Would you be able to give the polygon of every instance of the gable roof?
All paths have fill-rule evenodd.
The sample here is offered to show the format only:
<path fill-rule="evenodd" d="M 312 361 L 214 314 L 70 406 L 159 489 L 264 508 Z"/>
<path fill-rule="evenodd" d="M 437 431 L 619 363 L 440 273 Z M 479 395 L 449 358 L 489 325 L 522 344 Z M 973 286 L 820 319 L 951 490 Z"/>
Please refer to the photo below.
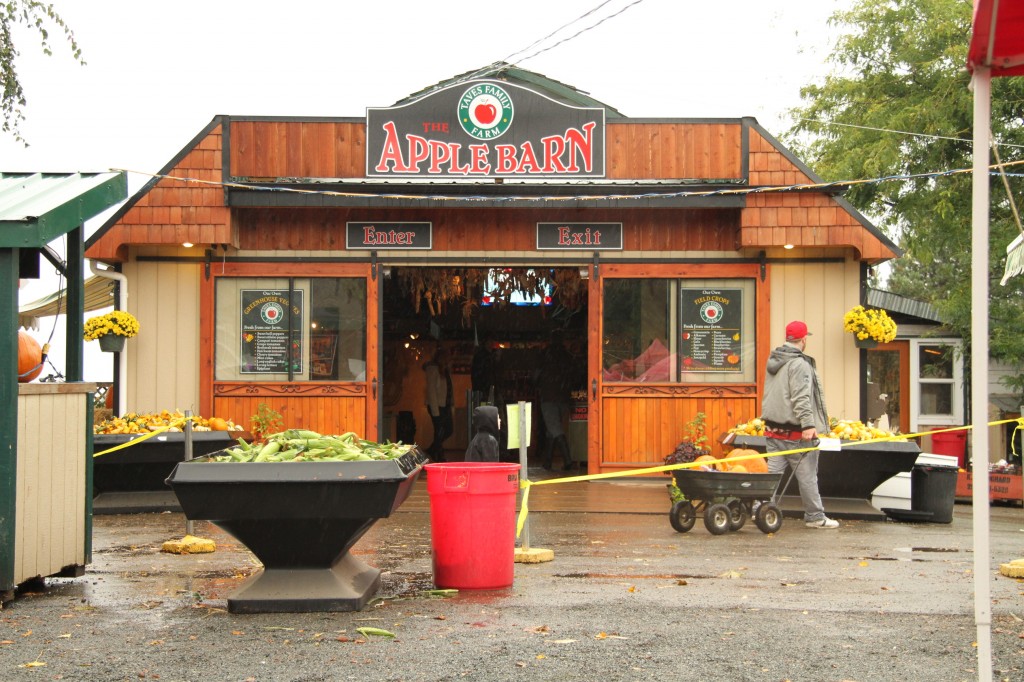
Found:
<path fill-rule="evenodd" d="M 595 99 L 585 92 L 573 86 L 565 84 L 538 73 L 519 68 L 504 62 L 497 62 L 490 65 L 454 76 L 411 94 L 396 102 L 393 106 L 408 104 L 439 90 L 464 81 L 489 79 L 498 80 L 521 85 L 561 103 L 573 106 L 605 108 L 607 119 L 624 118 L 623 114 L 613 107 Z"/>

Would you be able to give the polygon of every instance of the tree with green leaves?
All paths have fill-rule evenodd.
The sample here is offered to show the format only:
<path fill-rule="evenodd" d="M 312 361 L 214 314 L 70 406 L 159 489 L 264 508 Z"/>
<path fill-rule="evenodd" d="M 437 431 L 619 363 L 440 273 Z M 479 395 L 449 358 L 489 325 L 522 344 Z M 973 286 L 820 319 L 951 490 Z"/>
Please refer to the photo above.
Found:
<path fill-rule="evenodd" d="M 971 173 L 944 173 L 972 167 L 973 98 L 965 65 L 971 30 L 972 3 L 965 0 L 859 0 L 850 10 L 837 12 L 830 22 L 843 30 L 829 58 L 835 70 L 821 83 L 802 88 L 803 105 L 792 111 L 796 122 L 785 139 L 826 180 L 880 179 L 852 186 L 845 197 L 884 229 L 906 252 L 893 263 L 885 287 L 891 291 L 932 303 L 953 332 L 962 337 L 969 354 L 971 327 Z M 1001 284 L 1007 245 L 1021 232 L 1010 203 L 1024 204 L 1024 166 L 1009 166 L 1005 179 L 997 173 L 991 179 L 990 274 L 990 356 L 1022 369 L 1009 383 L 1013 390 L 1024 392 L 1024 275 Z M 991 158 L 1007 163 L 1024 160 L 1024 78 L 993 79 L 991 124 L 994 148 Z"/>
<path fill-rule="evenodd" d="M 20 54 L 14 43 L 14 32 L 19 23 L 38 33 L 41 41 L 41 49 L 47 55 L 52 55 L 48 26 L 54 26 L 63 31 L 74 59 L 83 64 L 81 52 L 73 33 L 59 14 L 54 10 L 53 5 L 33 0 L 0 0 L 0 86 L 2 93 L 0 100 L 0 130 L 5 134 L 11 134 L 19 142 L 25 142 L 20 133 L 20 123 L 25 120 L 24 111 L 27 101 L 16 68 L 16 61 Z"/>

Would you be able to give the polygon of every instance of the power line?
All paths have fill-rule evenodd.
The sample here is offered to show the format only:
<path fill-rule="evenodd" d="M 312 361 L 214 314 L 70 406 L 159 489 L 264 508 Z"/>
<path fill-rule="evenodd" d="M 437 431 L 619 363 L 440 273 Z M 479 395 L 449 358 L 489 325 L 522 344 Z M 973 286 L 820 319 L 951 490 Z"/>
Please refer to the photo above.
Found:
<path fill-rule="evenodd" d="M 898 134 L 929 139 L 954 141 L 968 143 L 972 143 L 971 139 L 958 137 L 929 134 L 876 127 L 811 119 L 798 118 L 797 121 L 821 125 L 843 127 L 879 132 Z M 993 141 L 993 145 L 1012 148 L 1024 149 L 1024 145 L 1002 142 Z"/>
<path fill-rule="evenodd" d="M 414 101 L 418 101 L 442 88 L 452 87 L 479 78 L 484 78 L 504 69 L 518 64 L 532 58 L 572 40 L 586 32 L 621 14 L 644 0 L 635 0 L 618 11 L 564 39 L 555 44 L 513 62 L 508 61 L 513 57 L 527 51 L 540 44 L 572 25 L 586 18 L 609 4 L 613 0 L 605 0 L 597 6 L 563 25 L 554 31 L 527 46 L 512 53 L 502 60 L 493 62 L 486 66 L 451 81 L 436 85 L 430 88 Z"/>

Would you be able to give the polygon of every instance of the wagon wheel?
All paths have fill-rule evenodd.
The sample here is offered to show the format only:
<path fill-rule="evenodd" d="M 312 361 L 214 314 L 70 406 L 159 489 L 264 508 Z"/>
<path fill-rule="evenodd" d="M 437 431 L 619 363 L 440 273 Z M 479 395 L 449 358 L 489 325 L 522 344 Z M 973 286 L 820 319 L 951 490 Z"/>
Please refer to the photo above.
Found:
<path fill-rule="evenodd" d="M 783 516 L 779 507 L 772 502 L 767 502 L 760 505 L 756 511 L 754 520 L 757 526 L 765 534 L 777 532 L 781 528 L 783 521 Z"/>
<path fill-rule="evenodd" d="M 714 535 L 722 535 L 729 531 L 732 515 L 728 505 L 721 503 L 716 503 L 706 508 L 704 514 L 704 523 L 708 531 Z"/>
<path fill-rule="evenodd" d="M 690 500 L 681 500 L 673 504 L 669 515 L 671 527 L 678 532 L 685 533 L 692 529 L 695 524 L 696 516 L 693 505 Z"/>
<path fill-rule="evenodd" d="M 728 502 L 728 506 L 730 513 L 729 531 L 736 531 L 744 526 L 748 518 L 746 505 L 741 500 L 733 499 Z"/>

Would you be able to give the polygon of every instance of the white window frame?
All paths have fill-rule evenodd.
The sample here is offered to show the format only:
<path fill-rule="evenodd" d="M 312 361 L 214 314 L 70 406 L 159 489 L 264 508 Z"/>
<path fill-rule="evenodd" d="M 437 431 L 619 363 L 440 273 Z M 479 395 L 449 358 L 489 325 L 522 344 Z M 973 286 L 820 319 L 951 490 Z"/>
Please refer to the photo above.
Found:
<path fill-rule="evenodd" d="M 921 339 L 910 339 L 911 417 L 910 430 L 915 433 L 927 426 L 958 426 L 964 424 L 964 397 L 962 341 L 956 338 L 923 338 Z M 930 379 L 920 377 L 920 350 L 922 346 L 952 346 L 954 350 L 952 379 Z M 921 386 L 928 383 L 952 383 L 952 415 L 921 413 Z"/>

